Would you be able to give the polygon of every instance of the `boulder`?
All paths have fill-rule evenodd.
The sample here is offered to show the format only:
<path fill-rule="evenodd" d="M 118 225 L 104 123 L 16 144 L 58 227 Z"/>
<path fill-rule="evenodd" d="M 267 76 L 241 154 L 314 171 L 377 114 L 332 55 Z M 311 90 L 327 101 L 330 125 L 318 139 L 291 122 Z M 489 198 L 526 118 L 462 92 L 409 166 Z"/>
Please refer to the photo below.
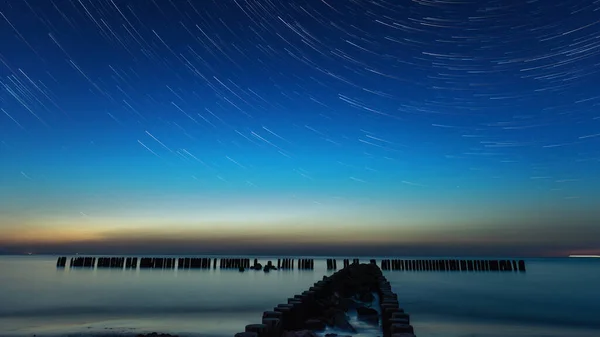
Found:
<path fill-rule="evenodd" d="M 318 335 L 314 332 L 310 330 L 298 330 L 294 331 L 285 331 L 282 335 L 282 337 L 318 337 Z"/>
<path fill-rule="evenodd" d="M 407 333 L 414 334 L 414 330 L 412 326 L 408 324 L 391 324 L 389 329 L 391 334 L 402 333 Z"/>
<path fill-rule="evenodd" d="M 267 325 L 263 324 L 248 324 L 250 325 L 246 325 L 245 330 L 246 333 L 255 333 L 260 337 L 267 337 L 268 328 Z"/>
<path fill-rule="evenodd" d="M 357 313 L 358 319 L 369 322 L 369 323 L 378 324 L 379 322 L 379 313 L 374 309 L 366 307 L 360 307 L 358 308 L 357 309 Z"/>
<path fill-rule="evenodd" d="M 347 317 L 345 313 L 340 311 L 336 311 L 332 317 L 332 326 L 341 330 L 355 333 L 357 332 L 355 328 L 350 324 Z"/>
<path fill-rule="evenodd" d="M 358 303 L 352 299 L 350 298 L 340 298 L 338 299 L 337 300 L 337 307 L 341 309 L 346 312 L 351 309 L 356 308 L 358 305 Z"/>
<path fill-rule="evenodd" d="M 369 303 L 373 301 L 375 299 L 372 293 L 373 292 L 367 291 L 363 292 L 361 292 L 358 297 L 358 298 L 360 301 Z"/>
<path fill-rule="evenodd" d="M 235 334 L 234 337 L 258 337 L 258 334 L 254 332 L 240 332 Z"/>
<path fill-rule="evenodd" d="M 365 307 L 361 307 L 357 308 L 357 313 L 359 317 L 362 316 L 374 316 L 372 315 L 378 316 L 378 314 L 377 310 L 371 308 Z"/>
<path fill-rule="evenodd" d="M 304 326 L 307 330 L 318 331 L 324 331 L 326 327 L 325 323 L 319 319 L 310 319 L 305 321 Z"/>

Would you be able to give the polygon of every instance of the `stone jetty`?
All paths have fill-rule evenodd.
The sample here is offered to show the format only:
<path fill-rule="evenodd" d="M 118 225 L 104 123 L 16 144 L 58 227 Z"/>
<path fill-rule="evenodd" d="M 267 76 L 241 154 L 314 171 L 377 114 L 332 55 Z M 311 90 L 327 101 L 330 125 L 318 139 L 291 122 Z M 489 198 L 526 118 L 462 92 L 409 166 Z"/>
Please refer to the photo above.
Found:
<path fill-rule="evenodd" d="M 187 257 L 183 258 L 161 257 L 84 257 L 76 256 L 69 259 L 69 268 L 102 268 L 125 269 L 178 269 L 182 270 L 197 269 L 232 269 L 242 271 L 252 269 L 268 272 L 272 270 L 295 270 L 310 271 L 315 269 L 315 260 L 310 258 L 277 258 L 276 267 L 273 261 L 268 261 L 264 267 L 257 259 L 229 257 L 216 258 L 204 257 Z M 446 272 L 526 272 L 525 260 L 482 260 L 448 259 L 384 259 L 379 262 L 382 271 L 400 271 L 423 272 L 439 271 Z M 358 258 L 346 258 L 342 260 L 343 269 L 361 262 Z M 333 258 L 326 258 L 326 270 L 337 270 L 337 260 Z M 67 264 L 67 257 L 62 256 L 57 259 L 56 268 L 64 268 Z M 376 259 L 370 259 L 369 264 L 377 264 Z"/>
<path fill-rule="evenodd" d="M 390 284 L 382 273 L 381 269 L 373 262 L 366 264 L 352 263 L 329 276 L 325 276 L 306 291 L 287 299 L 287 303 L 279 304 L 271 310 L 263 312 L 261 323 L 247 325 L 244 332 L 237 333 L 234 337 L 315 337 L 317 332 L 323 332 L 328 328 L 350 334 L 361 333 L 351 322 L 350 316 L 354 316 L 360 321 L 375 328 L 385 337 L 414 337 L 414 330 L 410 323 L 410 316 L 400 307 L 397 296 L 392 290 Z M 328 334 L 324 336 L 336 336 Z"/>

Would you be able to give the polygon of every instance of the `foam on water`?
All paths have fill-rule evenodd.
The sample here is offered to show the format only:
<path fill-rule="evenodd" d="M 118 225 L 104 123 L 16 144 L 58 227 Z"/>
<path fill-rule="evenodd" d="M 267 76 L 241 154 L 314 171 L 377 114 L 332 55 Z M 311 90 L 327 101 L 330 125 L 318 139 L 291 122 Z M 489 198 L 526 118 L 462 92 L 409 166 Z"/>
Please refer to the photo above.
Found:
<path fill-rule="evenodd" d="M 348 321 L 356 330 L 356 333 L 345 331 L 338 329 L 327 327 L 325 331 L 317 334 L 321 337 L 323 337 L 327 334 L 333 333 L 342 336 L 365 337 L 373 337 L 382 335 L 380 325 L 366 322 L 362 320 L 358 319 L 356 308 L 352 308 L 347 311 Z M 377 293 L 373 293 L 374 299 L 370 304 L 366 304 L 369 306 L 380 314 L 380 309 L 379 305 L 380 301 L 379 297 Z M 366 303 L 356 302 L 362 305 Z"/>

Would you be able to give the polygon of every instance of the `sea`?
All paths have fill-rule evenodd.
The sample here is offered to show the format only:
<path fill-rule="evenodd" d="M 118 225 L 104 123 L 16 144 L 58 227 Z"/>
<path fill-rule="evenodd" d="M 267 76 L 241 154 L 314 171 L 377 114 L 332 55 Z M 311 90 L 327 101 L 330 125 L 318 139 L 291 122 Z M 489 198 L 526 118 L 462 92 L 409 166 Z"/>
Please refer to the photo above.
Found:
<path fill-rule="evenodd" d="M 262 312 L 268 310 L 307 289 L 314 283 L 332 272 L 326 270 L 326 258 L 315 257 L 314 270 L 245 271 L 216 269 L 204 270 L 135 270 L 56 268 L 56 256 L 0 256 L 0 337 L 25 336 L 47 337 L 64 336 L 133 336 L 143 333 L 167 333 L 184 337 L 232 337 L 248 324 L 260 323 Z M 411 315 L 411 322 L 418 337 L 600 337 L 600 258 L 548 258 L 544 259 L 526 259 L 527 272 L 474 272 L 388 271 L 384 272 L 405 311 Z M 276 261 L 277 257 L 257 257 L 262 264 L 269 260 Z M 361 257 L 361 263 L 373 258 L 379 260 L 386 257 Z M 344 257 L 337 257 L 339 268 Z M 372 333 L 372 337 L 382 334 Z"/>

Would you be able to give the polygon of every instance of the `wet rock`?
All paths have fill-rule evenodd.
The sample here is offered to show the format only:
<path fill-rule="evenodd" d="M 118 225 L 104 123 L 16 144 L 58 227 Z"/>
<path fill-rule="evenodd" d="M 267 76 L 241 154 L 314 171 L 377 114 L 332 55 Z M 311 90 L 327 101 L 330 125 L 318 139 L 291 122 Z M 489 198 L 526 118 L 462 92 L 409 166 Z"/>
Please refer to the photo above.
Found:
<path fill-rule="evenodd" d="M 373 293 L 378 291 L 379 287 L 378 269 L 372 265 L 365 264 L 363 265 L 355 265 L 351 268 L 342 270 L 328 285 L 326 293 L 333 294 L 325 297 L 323 293 L 316 290 L 314 292 L 317 297 L 310 309 L 311 317 L 307 318 L 318 318 L 327 324 L 327 326 L 350 332 L 357 332 L 349 322 L 345 313 L 351 309 L 356 309 L 360 319 L 375 324 L 379 324 L 379 315 L 377 311 L 369 308 L 361 303 L 370 304 L 375 300 Z"/>
<path fill-rule="evenodd" d="M 396 313 L 392 313 L 391 319 L 403 319 L 409 322 L 410 324 L 410 315 L 403 312 L 394 312 Z"/>
<path fill-rule="evenodd" d="M 255 332 L 240 332 L 235 334 L 234 337 L 258 337 L 258 334 Z"/>
<path fill-rule="evenodd" d="M 263 318 L 273 318 L 282 319 L 282 315 L 283 316 L 281 312 L 273 311 L 266 311 L 264 312 L 263 313 Z"/>
<path fill-rule="evenodd" d="M 258 337 L 258 334 L 255 332 L 249 332 L 245 331 L 247 332 L 239 332 L 234 335 L 234 337 Z"/>
<path fill-rule="evenodd" d="M 360 294 L 359 295 L 359 300 L 363 302 L 367 302 L 369 303 L 373 301 L 375 299 L 372 293 L 373 292 L 367 291 L 369 292 L 363 292 Z"/>
<path fill-rule="evenodd" d="M 310 330 L 300 330 L 296 331 L 285 331 L 282 335 L 282 337 L 318 337 L 318 335 L 314 332 Z"/>
<path fill-rule="evenodd" d="M 373 315 L 377 316 L 378 314 L 377 310 L 371 308 L 365 307 L 359 307 L 358 309 L 357 307 L 357 312 L 358 316 L 373 316 Z"/>
<path fill-rule="evenodd" d="M 246 271 L 245 270 L 245 268 L 243 267 L 239 267 L 239 271 L 242 272 Z"/>
<path fill-rule="evenodd" d="M 361 307 L 357 308 L 357 313 L 358 319 L 374 324 L 378 324 L 379 320 L 379 313 L 374 309 L 366 307 Z"/>
<path fill-rule="evenodd" d="M 410 324 L 410 321 L 408 319 L 400 318 L 390 318 L 392 319 L 388 319 L 388 325 L 395 324 L 406 324 L 406 325 Z"/>
<path fill-rule="evenodd" d="M 337 307 L 341 309 L 346 312 L 351 309 L 357 308 L 359 304 L 357 302 L 350 298 L 341 298 L 337 299 Z"/>
<path fill-rule="evenodd" d="M 372 266 L 366 265 L 358 265 L 350 269 L 344 270 L 343 272 L 333 285 L 334 290 L 342 297 L 348 298 L 357 295 L 366 299 L 370 299 L 369 295 L 378 290 L 378 285 L 377 278 L 374 276 L 375 270 Z"/>
<path fill-rule="evenodd" d="M 308 306 L 306 320 L 316 319 L 324 323 L 329 327 L 348 332 L 357 333 L 356 329 L 351 325 L 346 314 L 350 309 L 356 309 L 360 320 L 368 323 L 379 324 L 379 312 L 369 307 L 375 299 L 373 293 L 379 292 L 381 277 L 378 268 L 370 263 L 361 265 L 354 265 L 350 268 L 342 270 L 333 278 L 326 277 L 323 281 L 331 281 L 314 285 L 306 295 L 303 302 Z M 328 334 L 324 337 L 352 337 L 350 336 L 339 336 L 335 334 Z M 396 311 L 400 311 L 400 308 L 392 308 Z M 390 317 L 392 312 L 387 313 Z"/>
<path fill-rule="evenodd" d="M 414 330 L 412 326 L 408 324 L 391 324 L 390 329 L 391 334 L 403 333 L 407 333 L 414 334 Z"/>
<path fill-rule="evenodd" d="M 268 335 L 273 336 L 279 336 L 281 333 L 282 326 L 281 321 L 279 318 L 263 318 L 261 323 L 267 326 Z"/>
<path fill-rule="evenodd" d="M 173 335 L 161 333 L 161 334 L 154 332 L 146 334 L 138 334 L 137 337 L 178 337 L 177 335 Z"/>
<path fill-rule="evenodd" d="M 262 265 L 259 263 L 257 263 L 252 267 L 256 270 L 262 270 Z"/>
<path fill-rule="evenodd" d="M 326 324 L 322 321 L 318 319 L 309 319 L 304 323 L 304 327 L 308 330 L 317 331 L 324 331 L 326 327 Z"/>
<path fill-rule="evenodd" d="M 338 311 L 333 315 L 332 319 L 333 323 L 332 326 L 341 330 L 355 333 L 357 332 L 355 328 L 348 322 L 348 318 L 344 312 L 340 312 Z"/>
<path fill-rule="evenodd" d="M 268 329 L 267 325 L 263 324 L 250 324 L 245 326 L 245 332 L 256 333 L 258 337 L 266 337 Z"/>

